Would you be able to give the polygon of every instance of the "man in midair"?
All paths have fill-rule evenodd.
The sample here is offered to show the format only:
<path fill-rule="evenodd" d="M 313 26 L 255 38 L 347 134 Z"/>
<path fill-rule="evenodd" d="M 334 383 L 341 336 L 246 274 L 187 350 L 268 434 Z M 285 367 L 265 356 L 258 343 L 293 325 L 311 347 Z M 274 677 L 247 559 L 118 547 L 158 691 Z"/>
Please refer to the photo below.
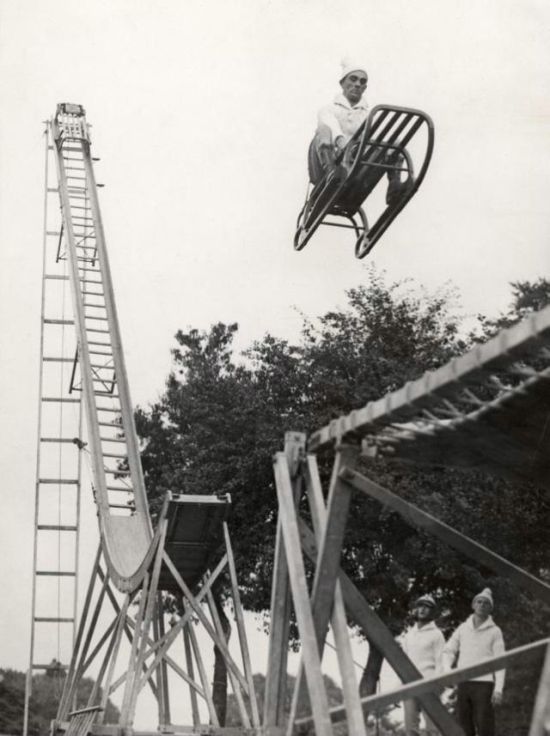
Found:
<path fill-rule="evenodd" d="M 318 114 L 317 128 L 313 142 L 313 155 L 310 159 L 309 173 L 312 183 L 317 184 L 325 174 L 330 174 L 334 177 L 341 178 L 346 174 L 344 167 L 336 165 L 336 157 L 344 148 L 369 115 L 369 108 L 365 96 L 368 80 L 368 75 L 363 64 L 350 60 L 343 60 L 340 81 L 341 90 L 330 104 L 323 107 Z M 392 167 L 387 172 L 389 182 L 386 199 L 388 204 L 393 202 L 409 189 L 411 181 L 401 182 L 399 167 L 403 161 L 402 157 L 389 155 L 388 162 Z"/>
<path fill-rule="evenodd" d="M 434 621 L 437 609 L 436 603 L 432 595 L 421 595 L 413 604 L 414 625 L 405 632 L 400 641 L 403 650 L 425 679 L 441 674 L 442 668 L 442 655 L 445 644 L 445 640 L 443 634 Z M 420 706 L 416 699 L 404 701 L 404 721 L 406 736 L 418 736 L 420 723 Z M 439 732 L 429 717 L 424 712 L 425 732 L 428 736 L 436 736 Z"/>
<path fill-rule="evenodd" d="M 447 672 L 455 665 L 460 668 L 475 664 L 482 660 L 503 654 L 505 649 L 502 631 L 494 622 L 491 615 L 494 605 L 492 593 L 488 587 L 473 598 L 472 605 L 473 613 L 453 633 L 446 645 L 443 654 L 443 666 Z M 505 674 L 503 670 L 492 673 L 459 683 L 457 690 L 457 718 L 466 736 L 494 736 L 495 732 L 494 706 L 501 704 Z"/>

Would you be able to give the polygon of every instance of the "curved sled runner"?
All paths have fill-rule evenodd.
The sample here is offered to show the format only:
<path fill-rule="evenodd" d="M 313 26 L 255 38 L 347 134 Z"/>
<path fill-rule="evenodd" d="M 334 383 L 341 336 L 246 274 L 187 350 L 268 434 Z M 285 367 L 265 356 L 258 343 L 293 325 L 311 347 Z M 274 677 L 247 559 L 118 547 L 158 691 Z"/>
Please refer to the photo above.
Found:
<path fill-rule="evenodd" d="M 429 116 L 419 110 L 385 105 L 379 105 L 373 108 L 366 120 L 336 159 L 336 170 L 324 175 L 316 185 L 310 184 L 304 205 L 299 215 L 294 240 L 294 249 L 302 250 L 320 225 L 325 225 L 353 229 L 356 237 L 355 254 L 357 258 L 365 257 L 398 214 L 417 191 L 425 175 L 432 156 L 434 141 L 434 126 Z M 386 202 L 371 226 L 362 206 L 387 174 L 399 182 L 391 194 L 391 183 Z M 309 151 L 309 164 L 310 180 L 315 179 L 316 153 L 312 144 Z M 342 218 L 348 222 L 332 221 L 331 217 Z"/>

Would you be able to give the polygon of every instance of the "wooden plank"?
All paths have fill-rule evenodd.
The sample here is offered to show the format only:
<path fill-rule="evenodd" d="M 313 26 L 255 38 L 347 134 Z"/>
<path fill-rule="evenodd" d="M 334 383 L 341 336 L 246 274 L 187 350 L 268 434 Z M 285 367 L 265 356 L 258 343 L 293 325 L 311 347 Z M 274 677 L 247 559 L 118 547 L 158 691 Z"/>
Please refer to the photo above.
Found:
<path fill-rule="evenodd" d="M 293 600 L 300 636 L 309 695 L 314 715 L 316 736 L 332 736 L 332 729 L 328 712 L 328 701 L 321 669 L 321 663 L 307 586 L 298 529 L 297 517 L 286 454 L 280 452 L 275 455 L 275 478 L 285 549 Z M 293 727 L 290 722 L 290 732 Z"/>
<path fill-rule="evenodd" d="M 340 571 L 339 578 L 346 607 L 351 617 L 363 630 L 368 638 L 373 641 L 403 682 L 411 682 L 421 678 L 421 675 L 398 644 L 389 630 L 364 598 L 350 579 L 344 572 Z M 435 694 L 428 693 L 418 697 L 422 707 L 445 736 L 464 736 L 462 729 L 456 724 Z M 317 552 L 315 540 L 313 533 L 301 518 L 299 524 L 302 547 L 311 560 L 315 561 L 317 557 Z"/>
<path fill-rule="evenodd" d="M 285 721 L 285 710 L 287 679 L 287 669 L 291 605 L 288 570 L 282 534 L 282 525 L 279 517 L 277 525 L 271 595 L 269 647 L 264 699 L 264 726 L 272 729 L 282 726 Z M 292 478 L 292 489 L 295 505 L 299 500 L 303 491 L 303 477 L 299 470 L 306 443 L 306 433 L 286 432 L 285 437 L 285 453 L 289 466 L 289 471 Z"/>
<path fill-rule="evenodd" d="M 282 524 L 279 518 L 277 525 L 272 583 L 272 590 L 270 612 L 270 625 L 268 659 L 266 675 L 264 706 L 264 727 L 269 728 L 280 726 L 284 723 L 284 708 L 286 692 L 286 677 L 289 639 L 290 617 L 291 606 L 288 569 L 282 531 Z"/>
<path fill-rule="evenodd" d="M 189 622 L 186 627 L 199 673 L 205 699 L 208 709 L 211 724 L 215 727 L 219 727 L 219 721 L 213 701 L 212 694 L 201 653 L 196 636 L 193 623 Z M 191 611 L 184 601 L 184 607 L 185 613 L 190 615 Z"/>
<path fill-rule="evenodd" d="M 366 732 L 364 718 L 359 695 L 359 685 L 357 681 L 350 640 L 343 596 L 339 579 L 335 586 L 334 603 L 331 620 L 332 629 L 335 641 L 342 683 L 342 688 L 349 732 L 358 736 L 363 736 Z M 326 522 L 326 511 L 316 457 L 310 454 L 307 458 L 307 470 L 306 483 L 315 536 L 318 544 L 322 536 L 323 526 Z M 335 464 L 332 471 L 337 472 L 339 466 Z"/>
<path fill-rule="evenodd" d="M 341 551 L 351 496 L 351 489 L 340 481 L 338 473 L 341 467 L 347 465 L 354 466 L 357 460 L 358 447 L 342 445 L 339 449 L 335 458 L 327 502 L 328 507 L 319 526 L 320 541 L 311 598 L 311 603 L 316 637 L 321 661 L 323 656 L 324 644 L 333 608 L 335 588 L 340 568 Z M 296 679 L 289 720 L 291 724 L 296 716 L 302 685 L 302 669 L 300 668 Z M 318 516 L 322 515 L 318 510 Z"/>
<path fill-rule="evenodd" d="M 229 667 L 227 671 L 240 716 L 242 725 L 246 729 L 251 729 L 251 724 L 245 704 L 241 688 L 237 679 L 233 671 Z M 219 638 L 227 645 L 227 640 L 225 634 L 212 592 L 209 588 L 207 597 L 210 614 L 214 624 L 215 629 Z"/>
<path fill-rule="evenodd" d="M 223 521 L 223 527 L 226 550 L 228 557 L 228 566 L 232 590 L 232 595 L 238 633 L 245 675 L 248 685 L 248 694 L 251 710 L 252 724 L 256 729 L 261 726 L 258 707 L 254 685 L 252 669 L 244 621 L 244 616 L 238 586 L 237 574 L 227 522 Z"/>
<path fill-rule="evenodd" d="M 530 728 L 529 732 L 529 736 L 546 736 L 550 731 L 550 644 L 548 644 L 545 659 L 540 679 Z"/>
<path fill-rule="evenodd" d="M 416 698 L 438 688 L 445 687 L 451 687 L 458 683 L 498 670 L 518 657 L 531 655 L 537 652 L 541 647 L 546 646 L 550 643 L 550 639 L 546 638 L 514 649 L 496 657 L 484 660 L 474 665 L 454 670 L 446 674 L 418 680 L 407 684 L 399 688 L 377 695 L 369 696 L 361 699 L 361 703 L 365 710 L 379 709 L 407 699 Z M 330 710 L 330 715 L 334 723 L 346 719 L 345 709 L 339 706 Z M 314 720 L 309 716 L 296 721 L 296 726 L 306 726 Z M 546 736 L 546 731 L 537 731 L 534 735 L 530 733 L 528 736 Z"/>
<path fill-rule="evenodd" d="M 191 644 L 189 634 L 188 627 L 184 627 L 183 632 L 184 647 L 186 662 L 187 672 L 190 678 L 193 680 L 195 679 L 194 670 L 193 657 L 191 649 Z M 195 690 L 191 687 L 189 687 L 189 694 L 191 705 L 193 725 L 195 727 L 199 725 L 200 721 L 197 696 Z"/>
<path fill-rule="evenodd" d="M 427 531 L 431 534 L 467 556 L 508 578 L 550 605 L 550 585 L 539 579 L 444 523 L 361 474 L 345 467 L 341 473 L 341 479 L 358 490 L 375 499 L 400 514 L 407 522 L 416 527 Z"/>

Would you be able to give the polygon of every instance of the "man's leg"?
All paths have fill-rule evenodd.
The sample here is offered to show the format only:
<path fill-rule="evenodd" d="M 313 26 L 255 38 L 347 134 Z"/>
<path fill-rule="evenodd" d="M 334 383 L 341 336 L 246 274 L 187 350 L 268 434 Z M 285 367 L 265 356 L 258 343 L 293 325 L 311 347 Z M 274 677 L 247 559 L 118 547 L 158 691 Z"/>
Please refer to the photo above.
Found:
<path fill-rule="evenodd" d="M 417 702 L 414 698 L 410 700 L 405 700 L 403 704 L 404 714 L 404 724 L 406 736 L 419 736 L 420 718 L 420 710 Z"/>
<path fill-rule="evenodd" d="M 457 719 L 464 732 L 465 736 L 476 736 L 475 724 L 473 718 L 473 712 L 470 687 L 471 683 L 470 682 L 458 683 L 457 694 L 457 700 L 456 709 Z"/>
<path fill-rule="evenodd" d="M 492 682 L 480 682 L 472 682 L 472 692 L 473 714 L 478 736 L 494 736 L 495 732 L 495 726 L 494 709 L 491 701 L 494 685 Z"/>
<path fill-rule="evenodd" d="M 336 177 L 340 178 L 346 173 L 342 166 L 336 166 L 335 160 L 336 154 L 331 130 L 327 125 L 320 124 L 317 129 L 310 151 L 309 162 L 309 172 L 310 180 L 313 184 L 317 184 L 325 175 L 333 173 Z"/>

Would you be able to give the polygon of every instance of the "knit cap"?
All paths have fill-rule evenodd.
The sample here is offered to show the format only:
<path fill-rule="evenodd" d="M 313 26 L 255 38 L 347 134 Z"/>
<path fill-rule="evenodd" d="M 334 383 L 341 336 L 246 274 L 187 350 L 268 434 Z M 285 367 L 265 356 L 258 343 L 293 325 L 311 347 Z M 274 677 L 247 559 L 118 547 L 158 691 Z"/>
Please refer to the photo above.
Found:
<path fill-rule="evenodd" d="M 492 592 L 490 588 L 485 588 L 473 598 L 473 602 L 480 598 L 483 598 L 489 601 L 491 605 L 491 608 L 493 608 L 494 604 Z"/>
<path fill-rule="evenodd" d="M 354 71 L 358 72 L 359 71 L 363 72 L 368 77 L 365 66 L 353 59 L 348 58 L 344 58 L 341 63 L 342 70 L 340 76 L 340 82 L 349 74 Z"/>
<path fill-rule="evenodd" d="M 415 601 L 414 606 L 418 606 L 423 605 L 428 606 L 434 608 L 436 607 L 436 601 L 431 595 L 427 594 L 421 596 Z"/>

